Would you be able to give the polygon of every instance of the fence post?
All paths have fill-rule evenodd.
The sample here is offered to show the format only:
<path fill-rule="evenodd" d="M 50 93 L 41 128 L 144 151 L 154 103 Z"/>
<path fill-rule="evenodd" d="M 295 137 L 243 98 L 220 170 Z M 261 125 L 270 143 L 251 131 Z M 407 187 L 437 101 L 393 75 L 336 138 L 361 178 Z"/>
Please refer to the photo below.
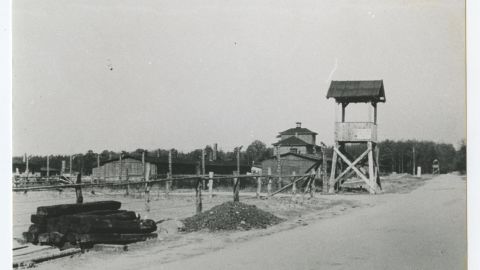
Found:
<path fill-rule="evenodd" d="M 313 168 L 311 172 L 313 178 L 312 180 L 309 189 L 310 187 L 310 198 L 313 198 L 316 190 L 315 182 L 317 178 L 316 172 Z"/>
<path fill-rule="evenodd" d="M 76 187 L 75 186 L 76 196 L 76 203 L 79 204 L 83 203 L 83 199 L 82 190 L 80 186 Z M 81 184 L 81 174 L 80 172 L 77 176 L 76 184 Z"/>
<path fill-rule="evenodd" d="M 213 198 L 213 182 L 214 172 L 209 172 L 209 179 L 208 186 L 209 190 L 210 198 Z"/>
<path fill-rule="evenodd" d="M 170 187 L 170 182 L 172 178 L 171 174 L 169 171 L 167 174 L 167 180 L 165 182 L 165 195 L 167 196 L 169 195 Z"/>
<path fill-rule="evenodd" d="M 268 181 L 267 188 L 267 193 L 269 196 L 272 192 L 272 180 L 271 173 L 272 175 L 271 169 L 272 168 L 268 167 L 267 177 Z"/>
<path fill-rule="evenodd" d="M 260 198 L 261 188 L 262 183 L 262 179 L 261 174 L 262 174 L 261 172 L 259 176 L 257 176 L 257 190 L 256 195 L 257 199 Z"/>
<path fill-rule="evenodd" d="M 145 186 L 146 204 L 146 211 L 149 212 L 150 210 L 150 186 L 149 182 L 150 174 L 150 163 L 146 163 L 145 178 Z"/>
<path fill-rule="evenodd" d="M 127 182 L 126 189 L 126 196 L 130 195 L 129 194 L 129 187 L 130 189 L 129 182 L 128 169 L 127 167 L 126 182 Z"/>
<path fill-rule="evenodd" d="M 321 167 L 322 185 L 322 192 L 324 193 L 328 193 L 329 191 L 329 181 L 327 178 L 327 168 L 326 151 L 326 147 L 324 146 L 322 146 L 322 163 Z"/>
<path fill-rule="evenodd" d="M 204 189 L 206 188 L 205 179 L 205 173 L 206 175 L 205 166 L 205 148 L 202 148 L 202 152 L 201 165 L 202 183 L 202 188 Z"/>
<path fill-rule="evenodd" d="M 233 179 L 233 201 L 235 202 L 239 202 L 239 190 L 240 182 L 239 178 L 235 177 Z M 233 172 L 234 176 L 238 176 L 238 171 L 235 171 Z"/>
<path fill-rule="evenodd" d="M 198 214 L 202 212 L 202 177 L 198 177 L 197 179 L 196 188 L 196 201 L 195 199 L 196 205 L 196 213 Z"/>
<path fill-rule="evenodd" d="M 168 183 L 168 188 L 171 189 L 172 189 L 173 185 L 173 179 L 172 181 L 173 176 L 172 161 L 172 151 L 170 148 L 169 152 L 168 161 L 169 165 L 168 174 L 169 178 Z"/>
<path fill-rule="evenodd" d="M 292 173 L 292 199 L 295 203 L 296 199 L 296 197 L 297 189 L 295 179 L 296 173 L 294 170 Z"/>

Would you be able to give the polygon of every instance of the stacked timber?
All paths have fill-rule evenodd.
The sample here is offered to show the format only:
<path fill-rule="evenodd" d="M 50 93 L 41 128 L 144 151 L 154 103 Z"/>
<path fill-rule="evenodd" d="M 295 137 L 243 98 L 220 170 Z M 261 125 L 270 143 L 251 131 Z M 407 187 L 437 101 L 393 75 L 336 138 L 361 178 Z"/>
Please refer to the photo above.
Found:
<path fill-rule="evenodd" d="M 141 220 L 134 211 L 120 210 L 121 203 L 117 201 L 99 201 L 79 204 L 67 204 L 38 207 L 36 214 L 31 215 L 31 220 L 32 224 L 27 232 L 24 232 L 23 235 L 26 241 L 34 244 L 47 245 L 62 247 L 67 243 L 71 245 L 77 245 L 81 247 L 88 247 L 94 244 L 126 244 L 134 242 L 143 241 L 152 238 L 156 238 L 157 234 L 153 233 L 157 229 L 156 224 L 152 219 Z"/>

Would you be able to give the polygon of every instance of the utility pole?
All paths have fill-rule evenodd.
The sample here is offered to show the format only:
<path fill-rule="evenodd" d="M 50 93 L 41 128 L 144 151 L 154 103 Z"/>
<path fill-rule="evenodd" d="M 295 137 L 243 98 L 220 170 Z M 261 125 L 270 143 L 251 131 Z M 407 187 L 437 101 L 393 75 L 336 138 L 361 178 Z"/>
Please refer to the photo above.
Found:
<path fill-rule="evenodd" d="M 282 187 L 281 170 L 281 162 L 280 149 L 280 145 L 277 145 L 276 158 L 277 156 L 277 166 L 278 182 L 278 187 L 280 188 Z"/>
<path fill-rule="evenodd" d="M 29 158 L 27 154 L 25 152 L 25 154 L 26 170 L 25 170 L 27 178 L 28 178 L 29 170 Z"/>
<path fill-rule="evenodd" d="M 239 146 L 241 147 L 237 147 L 237 172 L 239 176 L 240 174 L 240 152 L 243 146 Z"/>
<path fill-rule="evenodd" d="M 50 170 L 49 165 L 49 155 L 47 155 L 47 161 L 46 159 L 47 163 L 47 172 L 46 170 L 47 182 L 49 179 Z"/>
<path fill-rule="evenodd" d="M 168 157 L 169 171 L 170 176 L 172 176 L 172 150 L 170 149 L 168 153 Z"/>
<path fill-rule="evenodd" d="M 202 159 L 201 157 L 202 167 L 202 176 L 205 175 L 205 148 L 202 148 L 202 153 L 201 151 Z"/>
<path fill-rule="evenodd" d="M 415 146 L 413 146 L 413 162 L 412 175 L 415 176 L 416 161 L 415 158 Z"/>
<path fill-rule="evenodd" d="M 69 174 L 71 178 L 72 176 L 72 167 L 73 155 L 70 155 L 69 166 Z"/>

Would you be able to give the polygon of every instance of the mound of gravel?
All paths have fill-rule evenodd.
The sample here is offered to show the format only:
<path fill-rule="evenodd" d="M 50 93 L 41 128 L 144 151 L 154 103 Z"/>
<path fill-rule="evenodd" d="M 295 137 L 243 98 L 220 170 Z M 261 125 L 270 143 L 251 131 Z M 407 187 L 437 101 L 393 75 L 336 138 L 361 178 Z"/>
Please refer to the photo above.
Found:
<path fill-rule="evenodd" d="M 255 205 L 250 205 L 239 202 L 226 202 L 201 213 L 185 219 L 183 221 L 184 225 L 183 231 L 189 232 L 198 231 L 204 229 L 209 229 L 210 231 L 227 230 L 248 230 L 254 228 L 265 228 L 268 226 L 278 224 L 284 220 L 270 213 L 257 208 Z"/>

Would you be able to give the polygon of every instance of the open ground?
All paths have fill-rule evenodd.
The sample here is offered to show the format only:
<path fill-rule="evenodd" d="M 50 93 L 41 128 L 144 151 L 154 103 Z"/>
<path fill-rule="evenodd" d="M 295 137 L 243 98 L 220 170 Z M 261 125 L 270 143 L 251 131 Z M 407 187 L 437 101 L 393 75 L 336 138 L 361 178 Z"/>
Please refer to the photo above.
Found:
<path fill-rule="evenodd" d="M 358 194 L 317 195 L 314 199 L 298 197 L 295 203 L 288 194 L 267 200 L 254 198 L 251 193 L 242 193 L 241 201 L 258 206 L 288 220 L 270 228 L 257 230 L 213 233 L 205 231 L 190 233 L 178 233 L 175 220 L 194 215 L 194 198 L 188 194 L 171 194 L 168 199 L 162 194 L 153 197 L 150 212 L 144 211 L 144 200 L 139 196 L 132 195 L 128 197 L 114 192 L 90 194 L 86 200 L 109 197 L 122 201 L 124 208 L 134 210 L 155 220 L 172 219 L 159 226 L 159 239 L 130 245 L 128 252 L 93 251 L 39 264 L 38 269 L 146 269 L 265 269 L 269 268 L 278 269 L 464 269 L 466 265 L 466 181 L 462 177 L 452 174 L 420 179 L 398 175 L 384 179 L 384 194 L 373 196 Z M 43 198 L 47 206 L 50 200 L 70 202 L 74 199 L 74 194 L 33 192 L 25 194 L 14 194 L 16 216 L 14 222 L 14 236 L 18 236 L 28 223 L 28 217 Z M 220 192 L 215 197 L 204 199 L 204 210 L 232 198 Z"/>

